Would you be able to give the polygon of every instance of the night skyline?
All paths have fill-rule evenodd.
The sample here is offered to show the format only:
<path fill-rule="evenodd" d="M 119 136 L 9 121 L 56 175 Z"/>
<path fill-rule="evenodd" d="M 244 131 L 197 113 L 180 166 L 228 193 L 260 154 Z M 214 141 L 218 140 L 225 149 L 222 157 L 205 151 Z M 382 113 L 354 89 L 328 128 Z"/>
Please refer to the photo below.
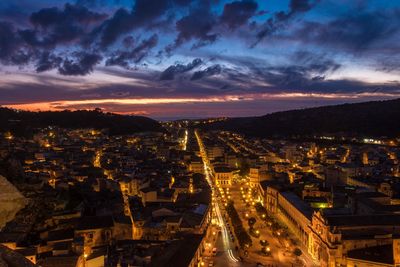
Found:
<path fill-rule="evenodd" d="M 0 69 L 2 73 L 0 96 L 0 105 L 33 110 L 92 109 L 98 107 L 111 112 L 143 115 L 156 118 L 235 116 L 261 115 L 275 111 L 349 102 L 396 98 L 400 96 L 399 78 L 400 24 L 400 3 L 393 1 L 313 1 L 302 0 L 280 1 L 212 1 L 166 0 L 108 1 L 104 0 L 52 1 L 5 1 L 0 2 Z"/>

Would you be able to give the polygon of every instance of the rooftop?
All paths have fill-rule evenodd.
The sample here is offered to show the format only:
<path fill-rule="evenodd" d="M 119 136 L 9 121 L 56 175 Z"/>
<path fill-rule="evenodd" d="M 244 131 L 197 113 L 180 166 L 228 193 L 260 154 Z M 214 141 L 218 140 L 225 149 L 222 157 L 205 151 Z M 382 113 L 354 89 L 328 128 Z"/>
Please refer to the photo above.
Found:
<path fill-rule="evenodd" d="M 282 192 L 281 195 L 295 207 L 306 217 L 311 220 L 313 212 L 313 209 L 305 202 L 295 194 L 292 192 Z"/>
<path fill-rule="evenodd" d="M 89 216 L 85 217 L 82 217 L 78 225 L 77 230 L 85 230 L 94 229 L 109 228 L 114 226 L 113 218 L 110 216 Z"/>
<path fill-rule="evenodd" d="M 373 262 L 388 264 L 392 264 L 394 263 L 393 254 L 393 248 L 392 244 L 388 245 L 385 245 L 360 249 L 350 250 L 347 255 L 348 257 L 349 258 L 366 261 Z"/>

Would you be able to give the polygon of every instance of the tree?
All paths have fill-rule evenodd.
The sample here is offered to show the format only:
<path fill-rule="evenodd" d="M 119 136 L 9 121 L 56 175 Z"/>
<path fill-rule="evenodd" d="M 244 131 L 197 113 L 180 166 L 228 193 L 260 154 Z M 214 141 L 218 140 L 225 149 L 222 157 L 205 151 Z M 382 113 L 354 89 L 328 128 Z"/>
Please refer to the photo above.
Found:
<path fill-rule="evenodd" d="M 238 239 L 239 243 L 241 247 L 248 247 L 252 245 L 251 237 L 249 235 L 244 228 L 241 220 L 234 206 L 232 201 L 229 201 L 226 210 L 228 214 L 231 219 L 232 225 L 234 229 L 235 234 Z"/>
<path fill-rule="evenodd" d="M 254 217 L 252 217 L 248 219 L 248 224 L 250 228 L 253 228 L 254 224 L 255 226 L 256 220 Z"/>
<path fill-rule="evenodd" d="M 240 167 L 239 175 L 244 176 L 244 175 L 248 175 L 249 174 L 250 166 L 250 165 L 247 161 L 243 160 L 239 163 Z"/>
<path fill-rule="evenodd" d="M 271 226 L 273 231 L 278 231 L 282 229 L 282 228 L 280 224 L 278 222 L 274 221 Z"/>
<path fill-rule="evenodd" d="M 295 248 L 293 252 L 295 256 L 296 255 L 298 257 L 302 255 L 302 251 L 298 248 Z"/>
<path fill-rule="evenodd" d="M 261 250 L 262 253 L 268 256 L 268 255 L 272 255 L 271 254 L 269 246 L 269 242 L 266 240 L 260 240 L 260 243 L 262 247 Z"/>
<path fill-rule="evenodd" d="M 260 245 L 263 247 L 265 247 L 269 245 L 269 242 L 266 240 L 260 240 Z"/>

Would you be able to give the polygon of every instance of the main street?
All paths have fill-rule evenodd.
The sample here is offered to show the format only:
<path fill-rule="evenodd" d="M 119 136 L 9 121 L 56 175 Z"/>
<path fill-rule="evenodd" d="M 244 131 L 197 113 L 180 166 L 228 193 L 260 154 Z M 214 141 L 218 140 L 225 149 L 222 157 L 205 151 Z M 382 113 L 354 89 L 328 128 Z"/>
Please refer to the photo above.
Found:
<path fill-rule="evenodd" d="M 228 229 L 224 204 L 219 196 L 221 189 L 216 187 L 213 181 L 213 176 L 205 148 L 199 133 L 195 130 L 195 135 L 200 149 L 200 153 L 204 164 L 204 171 L 205 177 L 212 190 L 212 202 L 214 214 L 213 220 L 220 228 L 221 232 L 214 246 L 217 248 L 218 252 L 214 258 L 215 266 L 253 266 L 257 263 L 261 263 L 267 266 L 280 266 L 284 267 L 297 266 L 313 266 L 312 262 L 303 255 L 297 259 L 293 254 L 293 248 L 288 245 L 286 240 L 280 236 L 275 235 L 266 223 L 257 213 L 252 205 L 246 205 L 241 195 L 243 188 L 240 184 L 235 184 L 227 191 L 231 200 L 234 200 L 234 205 L 242 221 L 244 227 L 249 231 L 248 218 L 253 217 L 257 220 L 253 228 L 258 230 L 260 234 L 259 238 L 252 236 L 252 245 L 248 250 L 248 255 L 241 261 L 237 249 L 238 245 L 233 242 L 230 237 L 232 232 Z M 272 252 L 270 256 L 262 255 L 260 240 L 266 240 L 268 243 L 268 249 Z M 252 190 L 247 188 L 245 190 Z"/>
<path fill-rule="evenodd" d="M 293 254 L 293 247 L 288 246 L 287 241 L 281 236 L 274 234 L 272 230 L 258 213 L 252 205 L 245 205 L 247 204 L 242 198 L 242 190 L 239 188 L 245 189 L 246 195 L 249 189 L 244 186 L 236 184 L 230 190 L 231 198 L 235 200 L 234 205 L 241 219 L 246 230 L 249 230 L 248 219 L 252 217 L 256 219 L 256 222 L 253 227 L 258 231 L 260 235 L 259 238 L 252 236 L 252 247 L 248 249 L 249 254 L 248 258 L 252 259 L 253 261 L 260 262 L 264 264 L 271 264 L 274 266 L 311 266 L 313 265 L 305 265 L 302 259 L 297 259 Z M 271 255 L 270 256 L 266 256 L 261 253 L 261 247 L 260 240 L 267 240 Z M 250 198 L 249 202 L 254 201 Z"/>
<path fill-rule="evenodd" d="M 215 185 L 212 180 L 212 174 L 206 152 L 202 141 L 200 136 L 196 130 L 195 134 L 200 150 L 200 152 L 204 166 L 204 171 L 205 177 L 211 188 L 212 192 L 212 202 L 214 214 L 215 214 L 214 223 L 218 225 L 221 230 L 215 245 L 217 249 L 217 253 L 215 258 L 215 262 L 216 266 L 252 266 L 239 261 L 239 257 L 235 250 L 235 244 L 232 243 L 227 227 L 226 222 L 222 214 L 222 204 L 217 195 L 217 191 Z"/>

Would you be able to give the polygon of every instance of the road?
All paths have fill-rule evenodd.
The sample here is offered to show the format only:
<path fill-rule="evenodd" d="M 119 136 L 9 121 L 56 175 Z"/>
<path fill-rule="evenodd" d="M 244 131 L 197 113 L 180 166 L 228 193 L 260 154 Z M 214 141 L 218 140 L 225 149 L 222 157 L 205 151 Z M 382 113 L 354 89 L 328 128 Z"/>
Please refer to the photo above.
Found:
<path fill-rule="evenodd" d="M 216 245 L 217 249 L 217 255 L 215 258 L 216 262 L 216 266 L 247 266 L 239 262 L 239 257 L 235 251 L 235 244 L 231 243 L 230 235 L 227 228 L 225 219 L 223 218 L 222 211 L 222 204 L 216 196 L 216 188 L 212 180 L 212 173 L 209 164 L 204 146 L 200 136 L 196 130 L 195 135 L 198 142 L 202 159 L 203 160 L 205 177 L 211 188 L 213 197 L 212 200 L 213 209 L 215 212 L 215 222 L 220 228 L 220 233 L 218 237 Z"/>
<path fill-rule="evenodd" d="M 253 245 L 248 251 L 248 256 L 244 257 L 243 261 L 239 261 L 240 257 L 235 248 L 237 245 L 233 243 L 230 238 L 230 232 L 225 218 L 226 214 L 223 208 L 223 204 L 217 195 L 218 191 L 213 181 L 213 176 L 203 143 L 199 134 L 195 130 L 195 135 L 200 148 L 200 152 L 204 165 L 204 170 L 206 179 L 212 190 L 213 200 L 212 204 L 215 215 L 216 224 L 220 227 L 221 231 L 217 239 L 215 246 L 218 250 L 217 254 L 213 259 L 215 266 L 254 266 L 259 262 L 267 266 L 280 266 L 284 267 L 297 266 L 314 266 L 313 262 L 306 255 L 296 258 L 292 252 L 293 248 L 288 248 L 284 239 L 278 236 L 273 235 L 272 231 L 258 215 L 253 206 L 248 207 L 242 199 L 241 194 L 240 185 L 235 185 L 230 188 L 229 193 L 232 200 L 234 200 L 234 205 L 238 212 L 245 228 L 249 229 L 247 222 L 248 217 L 255 217 L 257 220 L 254 226 L 261 233 L 259 238 L 252 237 Z M 271 256 L 266 256 L 261 254 L 261 247 L 260 240 L 267 240 L 271 251 Z"/>
<path fill-rule="evenodd" d="M 252 237 L 253 244 L 249 251 L 249 258 L 255 260 L 264 264 L 271 264 L 275 266 L 291 266 L 295 263 L 295 258 L 290 251 L 287 251 L 281 240 L 277 237 L 273 235 L 271 230 L 267 227 L 265 223 L 258 215 L 254 207 L 247 207 L 245 203 L 241 197 L 241 193 L 239 189 L 240 185 L 235 185 L 230 190 L 232 199 L 234 199 L 234 205 L 243 223 L 244 226 L 248 231 L 249 227 L 247 222 L 248 218 L 253 217 L 257 220 L 254 226 L 255 229 L 259 230 L 260 234 L 259 238 Z M 271 253 L 271 256 L 264 256 L 260 253 L 261 249 L 260 240 L 266 240 L 268 241 Z"/>

